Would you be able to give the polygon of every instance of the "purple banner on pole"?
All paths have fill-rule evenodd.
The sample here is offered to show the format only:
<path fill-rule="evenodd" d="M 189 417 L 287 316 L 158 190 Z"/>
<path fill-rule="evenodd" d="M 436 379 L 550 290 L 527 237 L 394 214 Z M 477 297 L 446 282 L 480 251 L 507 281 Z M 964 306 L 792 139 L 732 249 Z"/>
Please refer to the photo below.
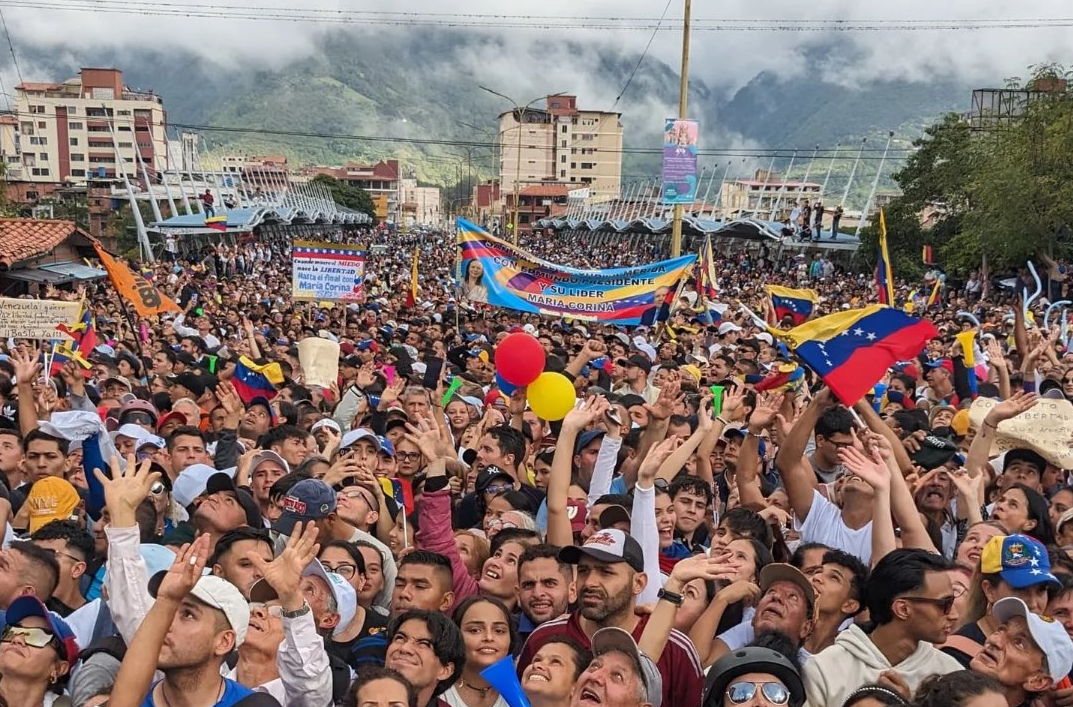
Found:
<path fill-rule="evenodd" d="M 661 203 L 666 204 L 692 204 L 696 199 L 698 187 L 698 144 L 699 126 L 697 121 L 691 120 L 669 118 L 665 121 L 664 136 L 662 176 L 662 192 Z"/>

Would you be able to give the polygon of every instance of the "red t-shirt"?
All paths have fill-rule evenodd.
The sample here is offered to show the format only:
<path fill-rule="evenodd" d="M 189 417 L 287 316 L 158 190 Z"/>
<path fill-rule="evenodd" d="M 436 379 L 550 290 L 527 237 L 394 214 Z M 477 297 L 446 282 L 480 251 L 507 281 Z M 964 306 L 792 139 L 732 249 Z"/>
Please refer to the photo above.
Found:
<path fill-rule="evenodd" d="M 680 631 L 672 630 L 666 646 L 657 665 L 663 681 L 663 697 L 662 704 L 668 707 L 700 707 L 703 689 L 703 674 L 696 648 L 688 637 Z M 517 671 L 520 676 L 535 654 L 551 637 L 566 636 L 591 650 L 591 642 L 580 626 L 580 614 L 575 612 L 540 625 L 529 637 L 523 647 L 517 663 Z M 639 640 L 649 617 L 643 615 L 632 633 L 634 639 Z"/>

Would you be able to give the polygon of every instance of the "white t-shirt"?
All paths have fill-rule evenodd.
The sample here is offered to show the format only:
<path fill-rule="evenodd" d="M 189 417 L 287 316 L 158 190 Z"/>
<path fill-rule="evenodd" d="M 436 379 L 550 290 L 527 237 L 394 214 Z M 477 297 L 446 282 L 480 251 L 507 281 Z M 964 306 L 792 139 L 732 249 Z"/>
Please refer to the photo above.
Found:
<path fill-rule="evenodd" d="M 812 504 L 807 516 L 800 526 L 801 542 L 817 542 L 849 553 L 859 558 L 866 566 L 870 565 L 872 546 L 872 521 L 857 530 L 849 529 L 842 520 L 839 508 L 814 490 Z"/>

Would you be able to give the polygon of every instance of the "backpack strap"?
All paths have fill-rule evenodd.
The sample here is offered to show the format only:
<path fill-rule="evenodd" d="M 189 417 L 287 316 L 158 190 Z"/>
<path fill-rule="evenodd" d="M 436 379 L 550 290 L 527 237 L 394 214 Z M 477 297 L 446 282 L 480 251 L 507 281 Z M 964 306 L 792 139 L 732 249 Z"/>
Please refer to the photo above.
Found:
<path fill-rule="evenodd" d="M 982 650 L 983 646 L 972 639 L 965 636 L 955 635 L 951 635 L 943 645 L 939 646 L 940 650 L 948 648 L 962 653 L 968 656 L 970 660 L 976 657 Z"/>

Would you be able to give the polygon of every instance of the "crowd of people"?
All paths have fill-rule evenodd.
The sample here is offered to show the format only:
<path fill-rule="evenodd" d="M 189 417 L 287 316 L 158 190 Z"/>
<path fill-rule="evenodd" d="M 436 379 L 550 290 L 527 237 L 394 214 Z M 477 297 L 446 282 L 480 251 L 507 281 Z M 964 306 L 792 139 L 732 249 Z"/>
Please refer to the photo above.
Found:
<path fill-rule="evenodd" d="M 696 707 L 769 706 L 1066 707 L 1073 704 L 1073 495 L 1059 442 L 1009 432 L 1013 422 L 1073 401 L 1073 355 L 1043 323 L 1044 298 L 1025 314 L 1014 291 L 949 284 L 929 316 L 940 332 L 917 358 L 896 364 L 855 406 L 842 406 L 811 371 L 793 385 L 767 386 L 768 379 L 794 362 L 752 312 L 764 311 L 766 284 L 815 288 L 817 316 L 875 303 L 875 282 L 824 259 L 778 254 L 756 247 L 723 253 L 716 264 L 721 317 L 715 324 L 692 282 L 664 324 L 630 328 L 528 315 L 461 300 L 451 234 L 374 232 L 348 235 L 349 241 L 390 246 L 367 257 L 362 297 L 351 303 L 293 302 L 288 244 L 255 242 L 174 255 L 142 271 L 183 310 L 142 320 L 133 316 L 107 280 L 72 291 L 45 290 L 29 296 L 87 301 L 99 339 L 86 369 L 73 360 L 49 372 L 47 351 L 32 340 L 0 340 L 0 624 L 0 705 L 11 707 L 218 707 L 268 705 L 291 707 Z M 533 335 L 545 350 L 545 368 L 571 378 L 579 402 L 561 421 L 542 420 L 529 408 L 524 387 L 507 395 L 496 381 L 496 345 L 515 331 Z M 549 261 L 585 268 L 618 267 L 656 261 L 664 247 L 639 240 L 617 242 L 542 234 L 521 245 Z M 339 344 L 339 379 L 326 387 L 309 384 L 296 345 L 311 336 Z M 279 365 L 286 379 L 270 394 L 244 399 L 234 373 L 239 358 Z M 419 248 L 418 300 L 407 306 L 413 248 Z M 976 325 L 980 334 L 971 345 L 958 335 Z"/>

